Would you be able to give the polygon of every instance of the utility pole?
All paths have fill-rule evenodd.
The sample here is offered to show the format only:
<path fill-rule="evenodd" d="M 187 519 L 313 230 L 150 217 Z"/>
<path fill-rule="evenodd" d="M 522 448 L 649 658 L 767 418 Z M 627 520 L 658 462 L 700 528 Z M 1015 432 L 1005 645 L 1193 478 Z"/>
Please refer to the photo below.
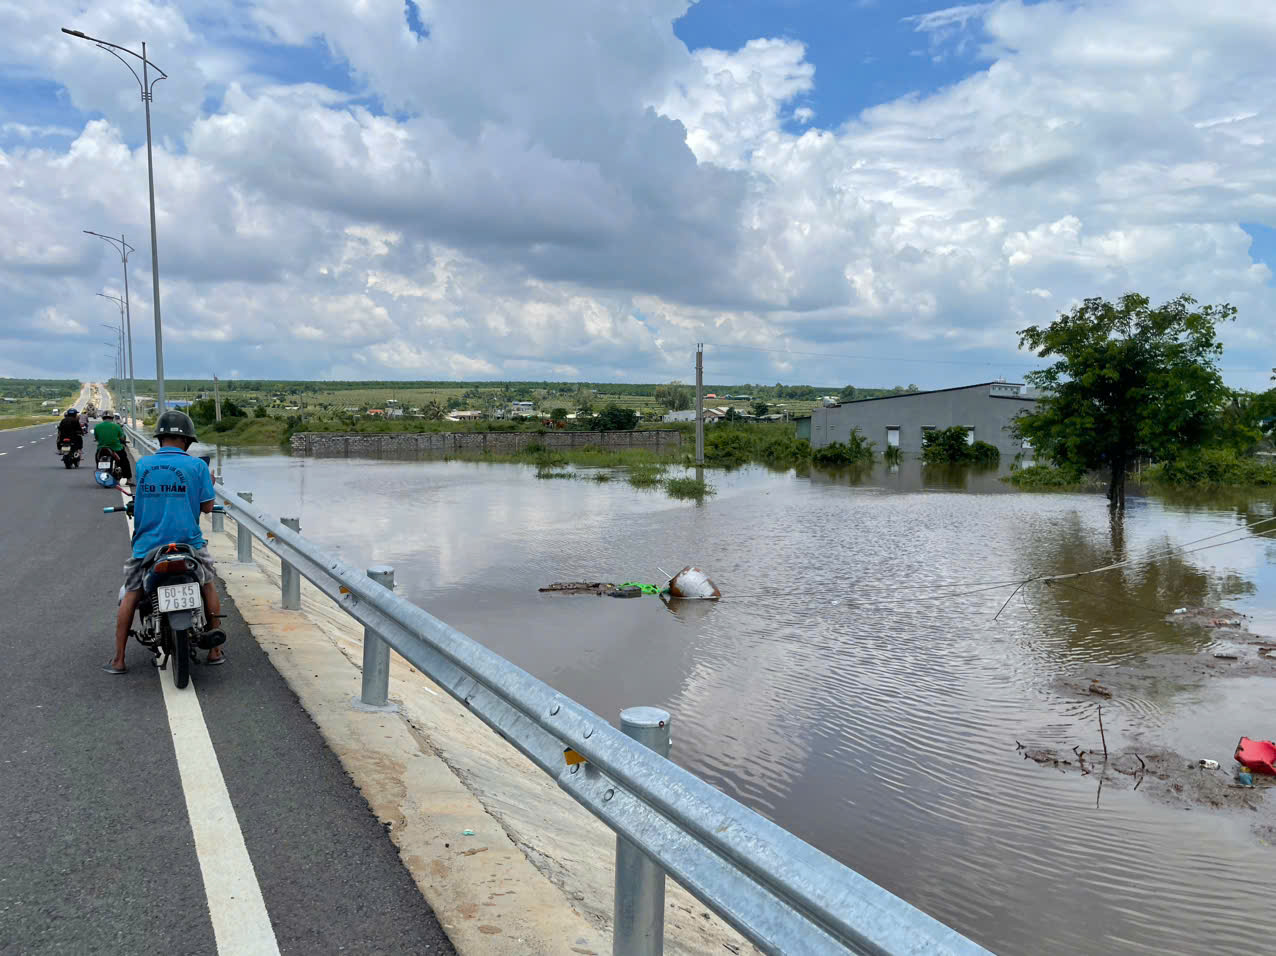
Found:
<path fill-rule="evenodd" d="M 219 391 L 219 381 L 217 376 L 215 373 L 213 376 L 215 396 L 215 420 L 219 422 L 222 420 L 222 416 Z"/>
<path fill-rule="evenodd" d="M 695 360 L 696 382 L 696 426 L 695 430 L 696 450 L 696 464 L 702 467 L 704 463 L 704 418 L 703 395 L 703 343 L 697 343 Z"/>

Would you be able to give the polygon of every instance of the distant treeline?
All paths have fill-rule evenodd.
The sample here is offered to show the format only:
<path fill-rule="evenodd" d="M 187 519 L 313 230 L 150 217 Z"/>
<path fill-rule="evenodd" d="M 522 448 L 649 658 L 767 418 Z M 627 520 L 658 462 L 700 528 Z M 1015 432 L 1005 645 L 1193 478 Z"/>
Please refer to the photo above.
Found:
<path fill-rule="evenodd" d="M 82 383 L 76 380 L 36 379 L 0 378 L 0 397 L 20 398 L 59 399 L 69 394 L 76 393 L 81 389 Z"/>
<path fill-rule="evenodd" d="M 657 390 L 667 388 L 669 383 L 598 383 L 594 382 L 465 380 L 401 380 L 323 381 L 230 379 L 219 382 L 225 392 L 275 393 L 297 395 L 312 393 L 378 389 L 390 391 L 459 389 L 521 393 L 540 391 L 552 394 L 570 394 L 584 388 L 592 390 L 599 395 L 655 397 Z M 806 400 L 816 400 L 826 395 L 870 398 L 918 389 L 916 385 L 872 388 L 748 383 L 722 384 L 705 384 L 706 393 L 739 395 L 746 394 L 756 398 Z M 212 391 L 214 383 L 211 379 L 166 379 L 166 389 L 169 394 Z M 138 379 L 136 384 L 139 391 L 153 393 L 155 381 Z"/>

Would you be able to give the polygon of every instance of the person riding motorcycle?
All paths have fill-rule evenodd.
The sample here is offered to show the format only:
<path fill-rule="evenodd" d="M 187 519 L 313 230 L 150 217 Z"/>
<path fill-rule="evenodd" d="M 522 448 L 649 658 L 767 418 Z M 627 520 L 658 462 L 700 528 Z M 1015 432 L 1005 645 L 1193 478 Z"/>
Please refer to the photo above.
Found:
<path fill-rule="evenodd" d="M 80 411 L 78 415 L 78 420 L 80 428 L 82 434 L 87 434 L 89 418 L 85 411 Z"/>
<path fill-rule="evenodd" d="M 187 544 L 195 550 L 207 621 L 212 627 L 203 632 L 198 647 L 209 650 L 207 664 L 222 664 L 225 660 L 221 648 L 227 636 L 217 626 L 221 618 L 219 597 L 214 584 L 215 567 L 200 528 L 199 515 L 213 511 L 215 496 L 211 473 L 206 463 L 189 455 L 187 450 L 197 439 L 193 420 L 181 411 L 167 411 L 158 418 L 154 435 L 161 445 L 157 453 L 140 458 L 133 505 L 134 527 L 131 556 L 124 566 L 125 590 L 116 621 L 114 658 L 102 669 L 112 674 L 125 674 L 125 653 L 129 632 L 142 593 L 146 568 L 145 560 L 153 551 L 170 543 Z"/>
<path fill-rule="evenodd" d="M 59 422 L 57 430 L 57 441 L 59 448 L 64 440 L 69 440 L 77 451 L 82 451 L 83 439 L 76 408 L 69 408 Z"/>
<path fill-rule="evenodd" d="M 102 413 L 102 420 L 94 429 L 94 437 L 99 450 L 103 448 L 109 449 L 117 455 L 121 463 L 122 478 L 127 481 L 131 481 L 131 468 L 128 455 L 124 451 L 125 440 L 123 428 L 114 419 L 114 413 L 108 409 Z"/>

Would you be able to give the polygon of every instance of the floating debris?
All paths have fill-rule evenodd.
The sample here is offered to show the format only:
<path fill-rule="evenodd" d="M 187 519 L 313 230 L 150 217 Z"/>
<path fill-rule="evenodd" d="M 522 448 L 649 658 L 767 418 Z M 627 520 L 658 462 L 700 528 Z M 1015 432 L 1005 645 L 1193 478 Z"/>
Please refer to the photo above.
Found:
<path fill-rule="evenodd" d="M 614 583 L 592 582 L 558 582 L 539 589 L 540 593 L 552 593 L 585 595 L 590 594 L 597 596 L 607 595 L 618 589 Z"/>
<path fill-rule="evenodd" d="M 672 577 L 669 583 L 669 593 L 671 597 L 686 599 L 716 600 L 722 596 L 720 591 L 714 583 L 703 570 L 695 567 L 687 566 Z"/>

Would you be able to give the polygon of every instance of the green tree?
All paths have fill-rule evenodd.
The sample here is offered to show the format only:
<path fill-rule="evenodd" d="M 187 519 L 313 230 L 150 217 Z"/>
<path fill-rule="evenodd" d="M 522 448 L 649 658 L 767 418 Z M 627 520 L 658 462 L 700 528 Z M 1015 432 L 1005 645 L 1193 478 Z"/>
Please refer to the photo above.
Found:
<path fill-rule="evenodd" d="M 739 420 L 741 416 L 734 407 L 728 407 L 723 419 L 725 422 L 735 422 Z"/>
<path fill-rule="evenodd" d="M 253 417 L 258 418 L 266 418 L 270 416 L 265 405 L 259 405 L 255 408 Z"/>
<path fill-rule="evenodd" d="M 676 380 L 666 385 L 659 385 L 655 387 L 653 395 L 657 403 L 661 404 L 671 411 L 678 411 L 690 409 L 694 401 L 692 389 L 681 382 Z"/>
<path fill-rule="evenodd" d="M 443 419 L 447 413 L 445 409 L 438 401 L 432 400 L 423 405 L 421 411 L 425 419 L 431 421 L 438 421 Z"/>
<path fill-rule="evenodd" d="M 637 425 L 639 417 L 635 411 L 621 407 L 615 404 L 609 404 L 603 408 L 595 421 L 596 427 L 601 431 L 624 430 L 632 430 Z"/>
<path fill-rule="evenodd" d="M 564 407 L 557 407 L 551 410 L 551 419 L 555 421 L 562 421 L 566 419 L 569 411 Z"/>
<path fill-rule="evenodd" d="M 753 414 L 758 418 L 765 416 L 769 413 L 769 405 L 764 401 L 759 400 L 754 403 L 753 408 Z"/>
<path fill-rule="evenodd" d="M 838 394 L 838 399 L 843 402 L 847 402 L 855 400 L 857 391 L 854 385 L 846 385 Z"/>
<path fill-rule="evenodd" d="M 1227 394 L 1217 363 L 1223 349 L 1217 338 L 1217 325 L 1234 317 L 1236 309 L 1226 304 L 1197 307 L 1194 299 L 1184 294 L 1154 309 L 1146 296 L 1130 293 L 1115 302 L 1093 297 L 1044 327 L 1033 326 L 1019 331 L 1020 343 L 1042 358 L 1057 358 L 1052 365 L 1026 375 L 1027 382 L 1045 392 L 1034 411 L 1015 420 L 1015 433 L 1030 440 L 1041 456 L 1075 472 L 1105 468 L 1110 474 L 1107 494 L 1111 508 L 1124 509 L 1126 470 L 1139 457 L 1172 458 L 1176 452 L 1203 444 Z"/>

